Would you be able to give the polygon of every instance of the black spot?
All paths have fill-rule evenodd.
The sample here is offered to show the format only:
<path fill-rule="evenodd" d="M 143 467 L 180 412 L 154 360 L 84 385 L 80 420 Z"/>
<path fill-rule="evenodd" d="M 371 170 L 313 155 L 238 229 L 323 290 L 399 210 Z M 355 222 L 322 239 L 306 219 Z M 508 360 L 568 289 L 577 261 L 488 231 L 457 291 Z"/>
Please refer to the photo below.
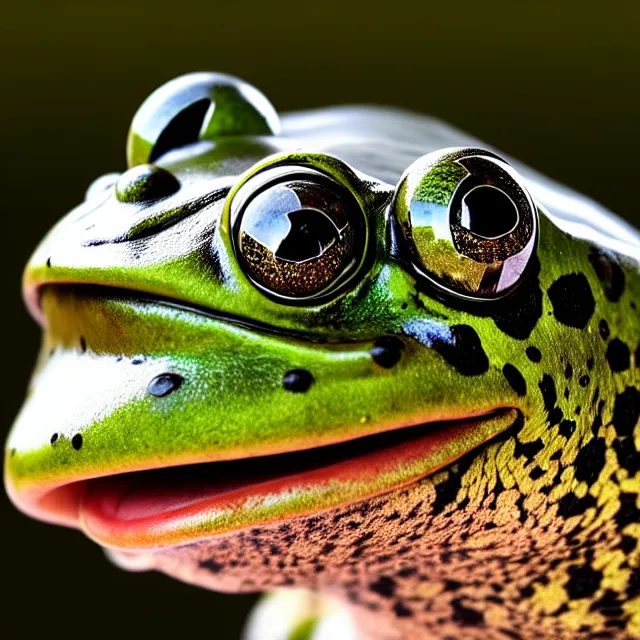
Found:
<path fill-rule="evenodd" d="M 49 268 L 51 268 L 51 257 L 48 257 L 46 261 L 46 266 Z"/>
<path fill-rule="evenodd" d="M 384 368 L 392 368 L 400 361 L 403 347 L 403 343 L 398 339 L 393 337 L 382 337 L 375 342 L 371 351 L 371 355 L 375 363 Z"/>
<path fill-rule="evenodd" d="M 597 479 L 605 464 L 605 454 L 606 446 L 604 440 L 600 438 L 593 438 L 580 450 L 576 458 L 575 465 L 575 476 L 578 481 L 584 481 L 592 485 Z"/>
<path fill-rule="evenodd" d="M 575 431 L 576 427 L 576 422 L 564 419 L 559 426 L 559 433 L 568 439 Z"/>
<path fill-rule="evenodd" d="M 636 504 L 638 497 L 635 493 L 620 493 L 620 507 L 614 517 L 615 520 L 618 525 L 618 529 L 621 530 L 628 525 L 640 522 L 640 510 L 638 509 Z"/>
<path fill-rule="evenodd" d="M 622 538 L 619 547 L 626 556 L 634 552 L 638 544 L 638 540 L 632 536 L 626 535 L 622 535 Z"/>
<path fill-rule="evenodd" d="M 454 580 L 445 580 L 444 585 L 444 591 L 449 591 L 453 592 L 457 591 L 462 587 L 462 583 L 458 581 Z"/>
<path fill-rule="evenodd" d="M 576 416 L 578 416 L 580 415 L 582 411 L 582 408 L 579 404 L 577 407 L 576 405 L 574 412 Z"/>
<path fill-rule="evenodd" d="M 80 339 L 80 346 L 81 352 L 85 353 L 87 350 L 87 345 L 86 340 L 85 338 L 81 336 Z"/>
<path fill-rule="evenodd" d="M 308 371 L 303 369 L 295 369 L 286 372 L 283 378 L 283 386 L 285 390 L 296 393 L 306 392 L 310 388 L 314 381 L 312 374 Z"/>
<path fill-rule="evenodd" d="M 75 450 L 80 450 L 83 444 L 83 438 L 81 434 L 77 434 L 73 436 L 72 441 L 72 445 Z"/>
<path fill-rule="evenodd" d="M 525 396 L 527 391 L 526 381 L 518 369 L 514 366 L 508 363 L 503 366 L 503 373 L 507 381 L 519 397 L 520 396 Z"/>
<path fill-rule="evenodd" d="M 560 276 L 547 291 L 553 307 L 555 318 L 561 323 L 567 326 L 584 329 L 588 323 L 595 309 L 595 301 L 587 279 L 582 273 Z"/>
<path fill-rule="evenodd" d="M 523 599 L 527 599 L 531 598 L 534 594 L 534 590 L 533 585 L 529 584 L 519 590 L 520 594 L 520 595 Z"/>
<path fill-rule="evenodd" d="M 528 443 L 521 443 L 519 439 L 515 439 L 515 444 L 514 457 L 518 458 L 524 456 L 529 461 L 533 460 L 538 453 L 545 447 L 541 437 L 536 440 Z"/>
<path fill-rule="evenodd" d="M 539 384 L 539 387 L 542 394 L 545 409 L 548 415 L 548 419 L 550 426 L 553 426 L 560 423 L 562 419 L 562 412 L 558 406 L 557 408 L 557 395 L 554 380 L 549 374 L 545 374 Z"/>
<path fill-rule="evenodd" d="M 59 437 L 58 433 L 54 433 L 51 437 L 50 439 L 50 443 L 53 445 L 57 441 Z"/>
<path fill-rule="evenodd" d="M 168 395 L 179 388 L 183 382 L 183 378 L 179 374 L 173 373 L 165 373 L 159 375 L 152 379 L 147 388 L 147 392 L 151 395 L 157 397 L 163 397 Z"/>
<path fill-rule="evenodd" d="M 541 362 L 542 356 L 541 351 L 537 348 L 533 346 L 529 346 L 526 350 L 526 354 L 530 361 L 537 363 Z"/>
<path fill-rule="evenodd" d="M 396 588 L 396 584 L 394 580 L 390 577 L 385 576 L 381 576 L 378 580 L 370 584 L 369 587 L 372 592 L 376 593 L 381 596 L 387 598 L 392 598 L 394 594 Z"/>
<path fill-rule="evenodd" d="M 12 448 L 11 451 L 11 455 L 12 457 L 16 455 L 17 450 L 14 448 Z"/>
<path fill-rule="evenodd" d="M 623 393 L 617 395 L 614 406 L 612 422 L 619 436 L 631 436 L 640 416 L 640 392 L 638 389 L 628 386 Z"/>
<path fill-rule="evenodd" d="M 617 338 L 615 338 L 609 343 L 606 354 L 607 360 L 612 371 L 615 372 L 619 372 L 624 371 L 630 367 L 630 352 L 628 346 L 623 342 Z"/>
<path fill-rule="evenodd" d="M 199 562 L 199 567 L 206 570 L 213 574 L 217 574 L 221 572 L 225 565 L 220 563 L 213 560 L 207 560 Z"/>
<path fill-rule="evenodd" d="M 565 586 L 565 589 L 570 599 L 574 600 L 591 597 L 598 589 L 603 576 L 602 572 L 594 570 L 588 565 L 572 566 L 568 567 L 569 580 Z"/>
<path fill-rule="evenodd" d="M 594 366 L 595 362 L 593 357 L 592 357 L 587 360 L 587 366 L 588 370 L 592 370 Z"/>
<path fill-rule="evenodd" d="M 484 617 L 483 613 L 469 607 L 464 606 L 459 598 L 451 601 L 451 605 L 454 611 L 452 618 L 454 621 L 464 626 L 484 626 Z"/>
<path fill-rule="evenodd" d="M 589 494 L 586 495 L 582 498 L 578 498 L 572 491 L 561 498 L 558 503 L 559 506 L 558 513 L 561 517 L 566 518 L 581 514 L 583 514 L 588 509 L 596 506 L 596 499 Z"/>
<path fill-rule="evenodd" d="M 400 618 L 405 617 L 409 617 L 413 616 L 413 611 L 407 607 L 402 602 L 398 601 L 393 605 L 393 610 L 396 616 Z"/>
<path fill-rule="evenodd" d="M 600 323 L 599 324 L 599 330 L 601 338 L 605 341 L 609 339 L 610 333 L 609 325 L 605 319 L 601 319 Z"/>
<path fill-rule="evenodd" d="M 630 476 L 633 477 L 640 469 L 640 455 L 635 446 L 633 438 L 629 437 L 614 440 L 613 446 L 620 466 L 628 471 Z"/>
<path fill-rule="evenodd" d="M 539 467 L 536 466 L 529 474 L 529 476 L 532 480 L 536 480 L 540 478 L 545 475 L 545 471 Z"/>
<path fill-rule="evenodd" d="M 474 329 L 467 325 L 453 325 L 451 329 L 451 339 L 444 339 L 438 338 L 433 341 L 432 348 L 444 358 L 459 373 L 466 376 L 480 375 L 487 372 L 489 368 L 489 362 L 478 335 Z"/>
<path fill-rule="evenodd" d="M 610 302 L 617 302 L 623 294 L 625 285 L 625 275 L 615 256 L 611 253 L 606 253 L 600 250 L 594 248 L 590 253 L 589 258 L 595 272 L 602 284 L 605 295 Z"/>
<path fill-rule="evenodd" d="M 144 358 L 140 357 L 136 357 L 131 360 L 131 364 L 136 365 L 138 365 L 144 363 Z"/>
<path fill-rule="evenodd" d="M 589 385 L 590 381 L 590 376 L 586 374 L 582 376 L 581 376 L 579 380 L 579 383 L 581 387 L 585 388 Z"/>
<path fill-rule="evenodd" d="M 573 375 L 573 368 L 571 364 L 572 363 L 568 363 L 565 369 L 565 379 L 571 379 Z"/>

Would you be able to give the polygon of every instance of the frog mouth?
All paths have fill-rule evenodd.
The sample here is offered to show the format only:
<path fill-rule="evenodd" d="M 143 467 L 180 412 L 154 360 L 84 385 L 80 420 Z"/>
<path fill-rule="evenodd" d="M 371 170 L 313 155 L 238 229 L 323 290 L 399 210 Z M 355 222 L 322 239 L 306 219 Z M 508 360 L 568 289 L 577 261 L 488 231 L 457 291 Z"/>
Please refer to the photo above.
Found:
<path fill-rule="evenodd" d="M 10 438 L 4 473 L 9 495 L 21 510 L 39 519 L 78 528 L 103 546 L 124 549 L 150 549 L 171 547 L 214 536 L 335 509 L 405 487 L 431 475 L 498 436 L 519 420 L 519 409 L 491 405 L 489 395 L 450 403 L 443 392 L 427 407 L 421 394 L 413 408 L 404 403 L 403 374 L 409 382 L 416 371 L 396 368 L 391 386 L 388 370 L 374 366 L 367 346 L 291 344 L 279 337 L 172 307 L 162 301 L 96 295 L 96 289 L 66 287 L 48 291 L 44 304 L 49 303 L 47 335 L 59 341 L 53 357 L 47 357 L 51 346 L 45 341 L 45 360 L 34 382 L 34 388 Z M 210 372 L 212 364 L 198 350 L 218 349 L 233 355 L 234 367 L 246 348 L 245 367 L 255 362 L 256 346 L 310 362 L 317 379 L 307 395 L 275 389 L 257 378 L 250 392 L 264 399 L 257 413 L 243 413 L 241 404 L 227 393 L 205 396 L 187 378 L 179 391 L 159 400 L 146 394 L 148 380 L 170 364 L 165 343 L 189 362 L 189 373 Z M 332 401 L 341 376 L 348 381 L 355 408 Z M 300 414 L 300 407 L 325 407 L 319 418 L 310 412 Z M 219 376 L 232 376 L 234 369 L 218 369 L 216 382 L 224 385 Z M 361 405 L 378 411 L 362 421 Z M 136 348 L 147 354 L 147 362 L 137 363 Z M 196 406 L 207 413 L 207 423 L 200 422 Z M 209 438 L 198 442 L 200 424 Z M 155 317 L 161 330 L 148 331 Z M 98 372 L 102 386 L 91 389 Z M 433 354 L 425 353 L 430 362 L 440 363 Z M 246 426 L 252 416 L 257 425 Z"/>
<path fill-rule="evenodd" d="M 103 546 L 115 549 L 137 550 L 170 547 L 221 534 L 330 510 L 405 487 L 433 474 L 513 426 L 521 418 L 516 409 L 501 409 L 479 417 L 411 426 L 312 449 L 249 458 L 174 466 L 114 474 L 72 482 L 30 494 L 9 491 L 18 506 L 32 516 L 81 529 L 89 537 Z"/>

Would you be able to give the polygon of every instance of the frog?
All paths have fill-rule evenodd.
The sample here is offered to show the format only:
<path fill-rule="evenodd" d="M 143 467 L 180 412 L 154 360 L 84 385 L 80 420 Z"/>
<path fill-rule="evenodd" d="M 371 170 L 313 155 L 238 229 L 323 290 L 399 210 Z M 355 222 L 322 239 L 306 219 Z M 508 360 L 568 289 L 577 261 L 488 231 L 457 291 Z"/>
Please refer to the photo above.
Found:
<path fill-rule="evenodd" d="M 246 623 L 247 639 L 598 638 L 640 637 L 640 233 L 604 207 L 437 119 L 391 107 L 343 106 L 280 114 L 257 88 L 228 74 L 201 72 L 178 77 L 155 90 L 137 110 L 128 133 L 125 171 L 105 175 L 90 185 L 82 203 L 59 221 L 36 249 L 23 274 L 25 306 L 42 328 L 42 343 L 26 400 L 6 441 L 5 488 L 16 507 L 32 518 L 82 531 L 117 565 L 129 571 L 153 570 L 213 591 L 266 594 Z"/>

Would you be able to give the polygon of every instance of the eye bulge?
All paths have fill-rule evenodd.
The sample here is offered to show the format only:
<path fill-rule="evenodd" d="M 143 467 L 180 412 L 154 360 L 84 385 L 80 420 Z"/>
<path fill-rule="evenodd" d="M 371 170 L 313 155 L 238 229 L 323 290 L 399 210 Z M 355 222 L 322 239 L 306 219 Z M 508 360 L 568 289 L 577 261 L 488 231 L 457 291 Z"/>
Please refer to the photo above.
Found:
<path fill-rule="evenodd" d="M 535 254 L 538 236 L 538 211 L 520 176 L 506 161 L 489 151 L 471 148 L 441 150 L 420 158 L 405 172 L 397 188 L 391 208 L 411 263 L 418 275 L 427 279 L 439 289 L 463 298 L 478 300 L 488 300 L 502 297 L 511 291 L 522 281 Z"/>
<path fill-rule="evenodd" d="M 344 187 L 325 175 L 312 169 L 289 167 L 269 170 L 253 178 L 236 193 L 231 210 L 232 234 L 235 252 L 243 269 L 253 284 L 266 293 L 283 301 L 317 304 L 320 299 L 335 293 L 357 272 L 363 261 L 366 246 L 367 230 L 365 215 L 355 197 Z"/>
<path fill-rule="evenodd" d="M 202 72 L 183 75 L 168 82 L 152 93 L 142 104 L 133 118 L 127 140 L 127 161 L 129 167 L 153 163 L 165 153 L 198 141 L 211 141 L 230 136 L 264 136 L 277 135 L 280 130 L 279 117 L 274 107 L 258 89 L 240 79 L 224 74 L 209 72 Z"/>

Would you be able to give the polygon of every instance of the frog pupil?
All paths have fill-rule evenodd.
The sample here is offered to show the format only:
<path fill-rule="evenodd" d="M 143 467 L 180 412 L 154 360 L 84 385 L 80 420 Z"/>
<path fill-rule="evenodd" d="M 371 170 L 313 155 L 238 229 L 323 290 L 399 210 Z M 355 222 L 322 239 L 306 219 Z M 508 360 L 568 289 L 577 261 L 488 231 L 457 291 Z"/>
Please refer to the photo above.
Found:
<path fill-rule="evenodd" d="M 275 256 L 279 259 L 291 262 L 302 262 L 319 257 L 339 238 L 339 232 L 335 225 L 325 213 L 316 209 L 301 209 L 287 214 L 291 226 L 289 232 L 275 252 Z"/>
<path fill-rule="evenodd" d="M 488 185 L 481 185 L 471 190 L 463 199 L 461 221 L 462 225 L 478 236 L 488 239 L 498 238 L 508 234 L 518 225 L 518 213 L 515 204 L 507 194 L 498 188 Z"/>

